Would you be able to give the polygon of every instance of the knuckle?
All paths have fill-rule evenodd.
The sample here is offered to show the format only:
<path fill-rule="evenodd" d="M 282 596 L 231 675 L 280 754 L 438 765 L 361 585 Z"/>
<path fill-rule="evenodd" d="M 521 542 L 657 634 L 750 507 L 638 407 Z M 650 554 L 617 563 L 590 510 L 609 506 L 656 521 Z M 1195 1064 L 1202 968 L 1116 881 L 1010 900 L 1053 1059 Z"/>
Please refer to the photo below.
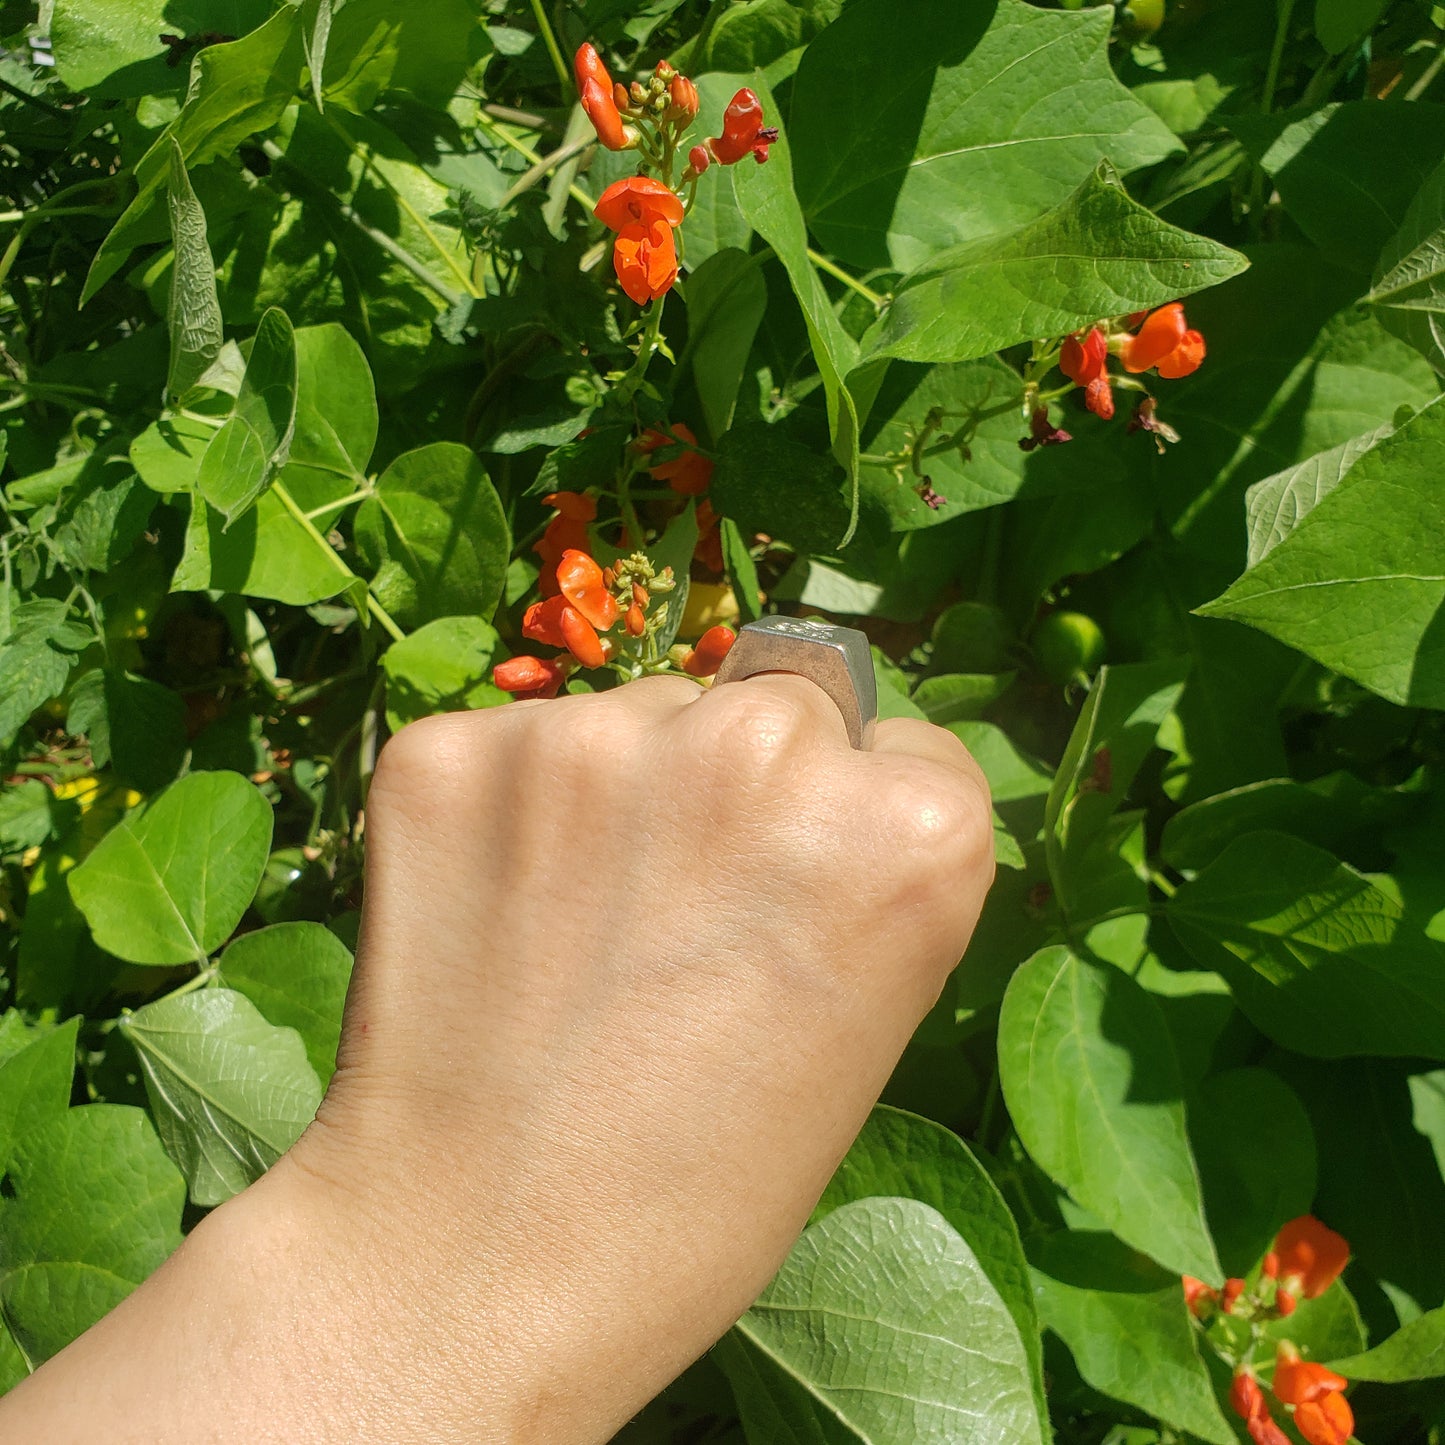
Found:
<path fill-rule="evenodd" d="M 812 723 L 805 707 L 787 693 L 733 686 L 707 699 L 706 746 L 736 770 L 766 770 L 772 765 L 792 757 L 809 737 Z"/>
<path fill-rule="evenodd" d="M 371 795 L 389 801 L 401 801 L 430 795 L 436 788 L 449 786 L 459 774 L 464 774 L 474 752 L 475 714 L 438 714 L 409 723 L 391 738 L 381 750 L 372 780 Z"/>
<path fill-rule="evenodd" d="M 992 868 L 993 840 L 991 804 L 985 787 L 969 773 L 930 763 L 909 769 L 909 776 L 895 784 L 890 801 L 891 819 L 901 848 L 927 876 L 955 879 L 960 871 Z"/>

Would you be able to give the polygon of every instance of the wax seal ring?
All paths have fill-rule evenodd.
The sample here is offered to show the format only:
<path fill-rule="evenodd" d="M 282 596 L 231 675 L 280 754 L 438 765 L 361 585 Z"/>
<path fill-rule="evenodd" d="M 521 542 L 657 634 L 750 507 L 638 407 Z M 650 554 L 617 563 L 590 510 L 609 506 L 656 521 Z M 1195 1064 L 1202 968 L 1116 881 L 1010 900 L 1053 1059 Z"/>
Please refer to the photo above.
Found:
<path fill-rule="evenodd" d="M 877 717 L 877 690 L 869 645 L 864 632 L 817 621 L 773 615 L 744 625 L 716 674 L 715 685 L 740 680 L 765 672 L 789 672 L 805 677 L 827 693 L 841 712 L 853 748 L 869 748 Z"/>

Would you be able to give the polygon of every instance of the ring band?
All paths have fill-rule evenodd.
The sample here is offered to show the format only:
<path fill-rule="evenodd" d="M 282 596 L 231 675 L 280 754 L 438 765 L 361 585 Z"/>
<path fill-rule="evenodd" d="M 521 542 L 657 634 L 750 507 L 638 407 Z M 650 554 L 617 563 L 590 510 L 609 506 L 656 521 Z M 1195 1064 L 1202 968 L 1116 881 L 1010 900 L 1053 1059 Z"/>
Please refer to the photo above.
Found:
<path fill-rule="evenodd" d="M 878 710 L 876 683 L 869 643 L 863 631 L 811 620 L 774 616 L 743 625 L 717 672 L 714 685 L 737 681 L 765 672 L 790 672 L 806 678 L 827 693 L 842 715 L 853 748 L 870 748 Z"/>

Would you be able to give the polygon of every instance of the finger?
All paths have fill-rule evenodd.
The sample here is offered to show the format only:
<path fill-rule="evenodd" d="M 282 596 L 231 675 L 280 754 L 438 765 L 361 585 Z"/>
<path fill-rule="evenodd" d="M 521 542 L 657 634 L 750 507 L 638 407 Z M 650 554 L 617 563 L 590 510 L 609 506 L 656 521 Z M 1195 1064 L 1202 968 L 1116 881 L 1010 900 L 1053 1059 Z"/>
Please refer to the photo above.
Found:
<path fill-rule="evenodd" d="M 851 748 L 844 719 L 833 699 L 818 685 L 795 672 L 758 672 L 744 679 L 713 686 L 693 705 L 696 721 L 710 725 L 730 714 L 795 723 L 808 738 L 826 746 L 847 750 Z"/>
<path fill-rule="evenodd" d="M 986 777 L 968 749 L 956 735 L 943 728 L 919 719 L 893 718 L 878 722 L 871 751 L 875 754 L 902 755 L 925 759 L 961 772 L 975 783 L 987 798 L 989 793 Z"/>
<path fill-rule="evenodd" d="M 644 677 L 628 683 L 608 695 L 644 714 L 658 714 L 667 713 L 698 701 L 705 691 L 701 685 L 693 679 L 673 674 Z"/>

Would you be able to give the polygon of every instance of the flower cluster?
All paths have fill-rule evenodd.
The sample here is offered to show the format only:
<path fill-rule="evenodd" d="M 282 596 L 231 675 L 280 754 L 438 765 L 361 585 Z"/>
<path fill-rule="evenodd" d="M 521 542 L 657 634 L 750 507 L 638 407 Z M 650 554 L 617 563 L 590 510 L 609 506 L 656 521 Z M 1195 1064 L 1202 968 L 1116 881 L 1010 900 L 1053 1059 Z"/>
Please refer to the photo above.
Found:
<path fill-rule="evenodd" d="M 778 129 L 766 126 L 761 101 L 749 87 L 738 90 L 724 110 L 722 132 L 688 149 L 686 166 L 674 188 L 673 175 L 682 141 L 698 115 L 700 102 L 695 83 L 661 60 L 646 83 L 616 84 L 594 46 L 585 42 L 574 56 L 574 74 L 582 105 L 602 145 L 612 150 L 635 149 L 641 162 L 640 173 L 611 184 L 594 207 L 594 215 L 616 235 L 613 248 L 614 270 L 625 293 L 639 306 L 655 301 L 669 290 L 680 272 L 675 234 L 692 205 L 698 179 L 714 163 L 731 166 L 751 154 L 759 164 L 767 160 L 770 145 L 778 140 Z"/>
<path fill-rule="evenodd" d="M 1140 391 L 1143 385 L 1131 378 L 1151 371 L 1166 379 L 1182 378 L 1197 370 L 1205 358 L 1206 346 L 1201 332 L 1188 327 L 1182 303 L 1173 302 L 1152 311 L 1103 320 L 1086 330 L 1063 338 L 1058 354 L 1058 367 L 1073 385 L 1083 389 L 1085 407 L 1106 422 L 1115 416 L 1114 387 L 1119 384 Z M 1036 392 L 1029 398 L 1030 434 L 1019 442 L 1024 451 L 1071 440 L 1070 434 L 1051 426 L 1045 398 L 1040 402 Z M 1165 441 L 1178 441 L 1178 434 L 1158 419 L 1155 399 L 1145 392 L 1135 409 L 1127 430 L 1152 432 L 1161 450 Z M 1126 376 L 1110 373 L 1108 359 L 1116 356 Z"/>
<path fill-rule="evenodd" d="M 675 669 L 701 679 L 714 675 L 736 636 L 725 624 L 708 627 L 694 647 L 678 644 L 659 657 L 655 639 L 668 621 L 669 603 L 664 596 L 677 587 L 670 566 L 658 571 L 644 552 L 635 551 L 604 567 L 593 558 L 589 527 L 597 518 L 597 499 L 585 493 L 558 491 L 543 498 L 555 512 L 534 547 L 540 563 L 537 600 L 524 610 L 521 629 L 526 638 L 561 650 L 557 657 L 517 656 L 495 666 L 494 684 L 518 698 L 554 698 L 575 667 L 600 668 L 617 662 L 626 675 Z M 713 462 L 698 447 L 696 436 L 684 423 L 669 423 L 664 431 L 649 428 L 632 445 L 638 460 L 662 454 L 648 472 L 680 497 L 695 498 L 700 535 L 695 554 L 705 567 L 722 571 L 718 519 L 703 494 L 711 481 Z M 631 545 L 625 525 L 620 533 L 621 546 Z M 632 643 L 632 656 L 623 655 Z"/>
<path fill-rule="evenodd" d="M 1253 1286 L 1244 1278 L 1230 1277 L 1219 1292 L 1192 1276 L 1183 1277 L 1183 1292 L 1189 1312 L 1204 1325 L 1221 1316 L 1232 1316 L 1251 1325 L 1250 1344 L 1258 1337 L 1255 1326 L 1293 1316 L 1300 1300 L 1318 1298 L 1337 1280 L 1349 1259 L 1348 1241 L 1310 1215 L 1294 1218 L 1283 1227 L 1263 1259 Z M 1294 1344 L 1285 1339 L 1278 1345 L 1270 1389 L 1261 1384 L 1248 1353 L 1237 1362 L 1228 1401 L 1256 1445 L 1291 1445 L 1271 1412 L 1271 1396 L 1292 1415 L 1294 1427 L 1309 1445 L 1346 1445 L 1354 1428 L 1353 1412 L 1344 1394 L 1348 1381 L 1319 1363 L 1304 1361 Z"/>

